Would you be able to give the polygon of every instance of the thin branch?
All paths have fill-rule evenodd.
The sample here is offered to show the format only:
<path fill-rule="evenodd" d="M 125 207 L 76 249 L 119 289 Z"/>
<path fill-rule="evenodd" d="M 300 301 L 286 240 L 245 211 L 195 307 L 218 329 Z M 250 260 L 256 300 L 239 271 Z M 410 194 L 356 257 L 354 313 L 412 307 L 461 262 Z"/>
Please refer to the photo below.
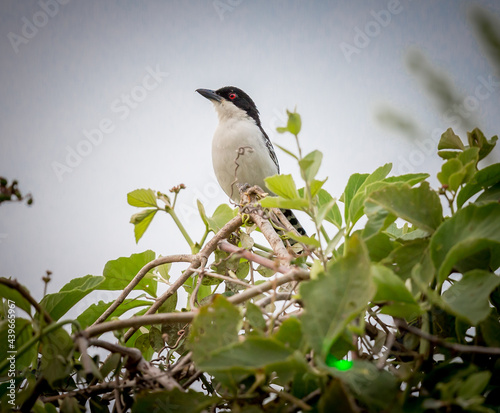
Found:
<path fill-rule="evenodd" d="M 119 386 L 114 382 L 104 382 L 100 384 L 96 385 L 92 385 L 82 389 L 56 395 L 53 396 L 41 397 L 40 400 L 45 403 L 52 403 L 58 400 L 63 399 L 67 397 L 72 397 L 76 396 L 81 395 L 88 397 L 99 394 L 107 393 L 118 387 L 119 389 L 132 388 L 136 388 L 138 383 L 134 380 L 123 381 Z"/>
<path fill-rule="evenodd" d="M 293 294 L 290 292 L 284 292 L 282 293 L 278 293 L 268 296 L 265 297 L 255 303 L 257 307 L 264 307 L 276 301 L 283 301 L 290 300 Z"/>
<path fill-rule="evenodd" d="M 129 348 L 114 344 L 101 340 L 89 340 L 89 345 L 101 347 L 111 352 L 129 356 L 129 363 L 127 363 L 127 369 L 129 369 L 133 366 L 142 373 L 145 380 L 152 380 L 156 382 L 166 389 L 171 390 L 175 388 L 181 389 L 181 386 L 166 372 L 162 371 L 149 362 L 146 361 L 139 350 L 135 348 Z"/>
<path fill-rule="evenodd" d="M 137 274 L 113 303 L 92 325 L 93 326 L 103 322 L 122 304 L 125 299 L 149 271 L 158 266 L 169 263 L 178 262 L 193 262 L 196 258 L 196 256 L 184 254 L 180 254 L 178 255 L 172 255 L 158 258 L 146 264 Z"/>
<path fill-rule="evenodd" d="M 217 247 L 218 244 L 221 240 L 226 238 L 233 232 L 242 225 L 242 219 L 240 215 L 238 215 L 225 224 L 207 243 L 200 252 L 193 256 L 193 260 L 188 268 L 181 277 L 179 277 L 163 295 L 159 297 L 147 311 L 146 315 L 154 314 L 167 299 L 177 291 L 191 275 L 195 273 L 198 267 L 204 268 L 209 257 Z M 133 335 L 136 330 L 135 326 L 125 334 L 124 339 L 126 341 Z"/>
<path fill-rule="evenodd" d="M 241 257 L 271 269 L 275 271 L 283 274 L 289 272 L 290 268 L 279 264 L 279 262 L 263 257 L 254 253 L 243 248 L 240 248 L 224 240 L 219 243 L 219 249 L 223 250 L 223 251 L 236 254 Z"/>
<path fill-rule="evenodd" d="M 382 357 L 378 359 L 377 363 L 376 365 L 379 370 L 383 369 L 388 358 L 391 352 L 391 350 L 395 341 L 395 334 L 391 332 L 390 332 L 386 339 L 386 344 L 385 342 L 386 350 Z"/>
<path fill-rule="evenodd" d="M 244 286 L 246 288 L 248 288 L 252 286 L 252 285 L 241 280 L 237 278 L 233 278 L 228 276 L 210 272 L 212 273 L 207 273 L 206 276 L 209 277 L 224 280 L 224 281 L 233 283 Z"/>
<path fill-rule="evenodd" d="M 278 259 L 288 266 L 293 257 L 289 253 L 285 247 L 282 240 L 268 219 L 263 216 L 264 209 L 256 203 L 258 200 L 263 198 L 266 194 L 259 186 L 254 186 L 250 188 L 242 187 L 240 189 L 240 196 L 243 207 L 241 209 L 242 213 L 248 214 L 252 220 L 258 227 L 271 246 Z"/>
<path fill-rule="evenodd" d="M 274 289 L 283 284 L 293 281 L 299 281 L 308 280 L 310 277 L 309 272 L 305 269 L 294 267 L 282 276 L 263 283 L 255 286 L 239 293 L 228 298 L 228 301 L 234 304 L 239 304 L 245 301 L 270 290 Z"/>
<path fill-rule="evenodd" d="M 196 285 L 191 294 L 189 301 L 190 306 L 191 310 L 195 310 L 196 309 L 197 297 L 199 290 L 202 284 L 203 278 L 204 277 L 203 273 L 200 273 L 197 280 Z"/>
<path fill-rule="evenodd" d="M 91 326 L 81 332 L 87 337 L 91 337 L 98 336 L 106 332 L 131 327 L 135 329 L 145 325 L 161 324 L 165 324 L 177 322 L 191 322 L 196 314 L 196 312 L 183 312 L 175 313 L 164 313 L 135 316 L 128 319 L 123 319 L 115 320 Z"/>
<path fill-rule="evenodd" d="M 274 393 L 279 397 L 289 402 L 290 402 L 299 407 L 303 410 L 308 411 L 312 410 L 312 407 L 303 401 L 304 400 L 299 399 L 292 395 L 283 391 L 280 391 L 273 388 L 269 386 L 262 386 L 263 390 L 268 392 L 269 393 Z"/>
<path fill-rule="evenodd" d="M 0 283 L 8 287 L 17 291 L 36 309 L 38 313 L 42 314 L 45 320 L 49 324 L 53 322 L 52 318 L 46 310 L 42 307 L 40 305 L 31 295 L 28 290 L 15 279 L 8 279 L 0 276 Z"/>
<path fill-rule="evenodd" d="M 472 353 L 479 354 L 496 355 L 500 355 L 500 347 L 488 347 L 473 345 L 464 345 L 456 343 L 451 343 L 444 340 L 438 337 L 425 332 L 415 327 L 408 325 L 403 319 L 394 318 L 395 323 L 398 328 L 405 330 L 428 341 L 441 347 L 447 348 L 460 353 Z"/>

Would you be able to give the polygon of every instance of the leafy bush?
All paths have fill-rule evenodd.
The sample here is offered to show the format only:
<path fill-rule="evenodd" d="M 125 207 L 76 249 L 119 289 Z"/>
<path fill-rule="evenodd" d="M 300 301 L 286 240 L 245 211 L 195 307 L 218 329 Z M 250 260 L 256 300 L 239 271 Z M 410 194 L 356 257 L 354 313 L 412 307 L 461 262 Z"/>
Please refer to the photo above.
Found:
<path fill-rule="evenodd" d="M 182 411 L 289 412 L 293 411 L 344 412 L 495 412 L 500 406 L 500 278 L 495 272 L 500 265 L 500 163 L 478 169 L 478 163 L 490 154 L 498 137 L 487 140 L 478 128 L 469 133 L 467 145 L 450 129 L 443 134 L 438 149 L 444 163 L 437 177 L 442 187 L 432 190 L 425 173 L 390 176 L 390 163 L 369 174 L 352 174 L 339 201 L 326 191 L 317 176 L 323 155 L 318 150 L 303 156 L 298 141 L 301 123 L 298 113 L 289 113 L 289 123 L 278 131 L 291 133 L 297 141 L 297 152 L 282 148 L 298 161 L 305 187 L 299 189 L 290 174 L 267 178 L 267 184 L 276 196 L 266 196 L 257 188 L 242 188 L 243 205 L 237 210 L 221 204 L 210 217 L 199 202 L 199 214 L 206 231 L 199 242 L 193 242 L 175 212 L 175 203 L 184 186 L 172 187 L 173 197 L 146 188 L 128 193 L 129 205 L 145 209 L 131 217 L 138 242 L 159 210 L 170 214 L 190 247 L 191 253 L 163 256 L 148 251 L 108 262 L 100 276 L 89 275 L 71 280 L 57 293 L 46 295 L 38 304 L 16 280 L 1 279 L 2 308 L 0 373 L 5 380 L 0 387 L 2 406 L 21 406 L 24 411 L 107 412 L 114 402 L 117 411 Z M 289 230 L 278 207 L 304 211 L 312 221 L 316 232 L 303 237 Z M 85 297 L 100 291 L 120 291 L 118 299 L 100 301 L 79 312 L 77 319 L 61 319 Z M 182 287 L 188 298 L 188 309 L 177 306 L 177 293 Z M 15 335 L 12 321 L 14 305 L 26 314 L 15 317 Z M 184 263 L 184 269 L 173 271 L 172 263 Z M 15 369 L 8 358 L 15 348 Z M 258 244 L 263 235 L 271 247 Z M 88 352 L 91 347 L 101 348 L 98 353 Z"/>

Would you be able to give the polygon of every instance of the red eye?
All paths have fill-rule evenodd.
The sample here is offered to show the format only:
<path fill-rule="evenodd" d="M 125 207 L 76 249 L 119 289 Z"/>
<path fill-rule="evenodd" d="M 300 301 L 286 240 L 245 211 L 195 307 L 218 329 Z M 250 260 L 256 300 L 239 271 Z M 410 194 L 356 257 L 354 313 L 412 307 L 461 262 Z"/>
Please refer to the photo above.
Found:
<path fill-rule="evenodd" d="M 237 94 L 235 93 L 230 93 L 229 95 L 229 99 L 234 100 L 237 96 Z"/>

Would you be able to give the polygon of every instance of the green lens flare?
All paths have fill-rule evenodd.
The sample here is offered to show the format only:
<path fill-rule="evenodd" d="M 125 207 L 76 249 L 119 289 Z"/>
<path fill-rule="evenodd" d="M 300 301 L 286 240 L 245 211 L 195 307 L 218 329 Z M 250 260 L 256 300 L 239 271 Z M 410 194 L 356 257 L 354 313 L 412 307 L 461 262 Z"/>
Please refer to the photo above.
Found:
<path fill-rule="evenodd" d="M 326 364 L 331 367 L 334 367 L 341 371 L 345 371 L 350 369 L 352 367 L 353 363 L 352 361 L 340 359 L 342 360 L 340 360 L 335 357 L 331 355 L 328 355 L 326 360 Z"/>

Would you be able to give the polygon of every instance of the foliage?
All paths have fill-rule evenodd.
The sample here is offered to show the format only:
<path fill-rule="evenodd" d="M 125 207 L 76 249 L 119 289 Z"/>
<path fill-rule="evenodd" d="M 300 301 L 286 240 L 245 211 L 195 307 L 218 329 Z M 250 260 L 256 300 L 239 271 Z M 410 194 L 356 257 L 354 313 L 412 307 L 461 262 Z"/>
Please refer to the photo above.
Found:
<path fill-rule="evenodd" d="M 100 276 L 88 275 L 70 280 L 59 292 L 47 295 L 38 303 L 14 280 L 1 279 L 0 294 L 3 298 L 0 341 L 13 347 L 0 347 L 1 405 L 11 407 L 10 400 L 23 410 L 75 412 L 80 411 L 109 412 L 112 401 L 124 411 L 201 411 L 279 412 L 283 411 L 404 412 L 494 412 L 500 405 L 500 277 L 495 273 L 500 265 L 500 163 L 480 168 L 479 161 L 487 157 L 496 144 L 496 137 L 487 140 L 478 128 L 469 133 L 467 145 L 450 129 L 443 133 L 438 149 L 444 163 L 437 177 L 442 187 L 433 190 L 425 173 L 390 176 L 391 164 L 385 164 L 371 173 L 352 174 L 339 201 L 322 188 L 327 179 L 317 179 L 323 155 L 317 150 L 303 156 L 298 139 L 302 123 L 299 114 L 289 112 L 289 123 L 278 131 L 293 133 L 298 151 L 285 150 L 297 159 L 305 187 L 299 188 L 290 174 L 268 177 L 266 184 L 277 196 L 254 199 L 239 211 L 222 204 L 210 217 L 199 202 L 199 213 L 205 232 L 199 242 L 193 242 L 175 213 L 175 203 L 183 185 L 172 188 L 174 198 L 147 188 L 128 193 L 129 205 L 145 209 L 131 217 L 138 242 L 159 210 L 171 215 L 189 246 L 190 253 L 161 257 L 150 251 L 109 261 Z M 290 232 L 283 236 L 288 250 L 274 250 L 259 244 L 259 229 L 272 246 L 276 233 L 253 223 L 257 216 L 269 216 L 276 227 L 281 225 L 275 216 L 281 207 L 297 209 L 310 216 L 315 232 L 304 237 Z M 80 300 L 90 295 L 101 299 L 86 309 L 77 310 Z M 177 289 L 183 288 L 188 296 L 188 308 L 178 308 Z M 173 274 L 172 262 L 186 263 L 182 273 Z M 17 349 L 15 368 L 9 363 L 10 349 Z M 92 346 L 105 349 L 109 354 L 91 352 Z M 77 319 L 62 319 L 76 310 Z M 287 237 L 300 241 L 290 247 Z M 14 306 L 18 307 L 13 328 Z"/>
<path fill-rule="evenodd" d="M 31 195 L 32 194 L 28 194 L 23 196 L 18 186 L 18 182 L 15 180 L 8 186 L 8 180 L 3 177 L 0 177 L 0 204 L 4 202 L 23 201 L 25 198 L 27 205 L 33 205 L 33 199 Z"/>

